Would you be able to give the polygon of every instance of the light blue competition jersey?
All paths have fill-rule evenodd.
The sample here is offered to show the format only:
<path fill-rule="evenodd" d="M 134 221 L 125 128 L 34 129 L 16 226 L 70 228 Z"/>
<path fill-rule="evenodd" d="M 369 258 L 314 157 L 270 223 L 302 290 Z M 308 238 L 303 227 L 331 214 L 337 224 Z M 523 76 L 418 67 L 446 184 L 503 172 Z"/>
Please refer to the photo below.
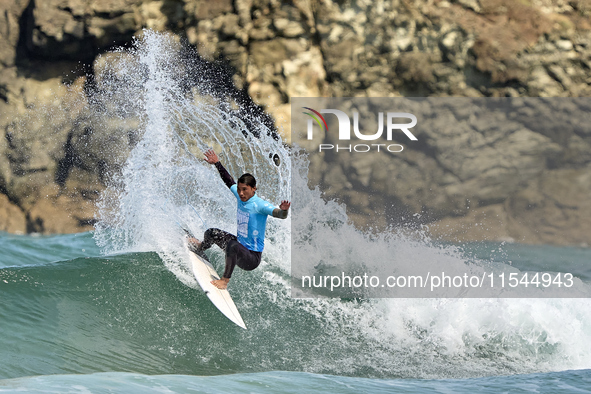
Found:
<path fill-rule="evenodd" d="M 250 250 L 259 252 L 263 252 L 267 216 L 272 215 L 275 208 L 272 204 L 255 195 L 245 202 L 240 199 L 237 190 L 237 184 L 233 184 L 230 189 L 237 198 L 237 237 L 239 242 Z"/>

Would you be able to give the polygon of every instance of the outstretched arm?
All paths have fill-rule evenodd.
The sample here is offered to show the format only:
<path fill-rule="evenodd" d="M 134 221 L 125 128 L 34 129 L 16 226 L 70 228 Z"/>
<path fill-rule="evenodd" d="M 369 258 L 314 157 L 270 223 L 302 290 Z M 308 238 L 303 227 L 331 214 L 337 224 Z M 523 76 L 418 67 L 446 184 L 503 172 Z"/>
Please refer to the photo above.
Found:
<path fill-rule="evenodd" d="M 204 154 L 206 156 L 204 160 L 210 164 L 214 164 L 219 172 L 221 177 L 224 182 L 229 188 L 236 183 L 232 177 L 228 172 L 223 166 L 219 160 L 218 156 L 212 149 L 208 149 Z"/>
<path fill-rule="evenodd" d="M 286 219 L 288 215 L 288 211 L 290 207 L 291 203 L 287 200 L 283 200 L 280 205 L 279 208 L 274 209 L 273 212 L 273 217 L 279 218 L 282 219 Z"/>

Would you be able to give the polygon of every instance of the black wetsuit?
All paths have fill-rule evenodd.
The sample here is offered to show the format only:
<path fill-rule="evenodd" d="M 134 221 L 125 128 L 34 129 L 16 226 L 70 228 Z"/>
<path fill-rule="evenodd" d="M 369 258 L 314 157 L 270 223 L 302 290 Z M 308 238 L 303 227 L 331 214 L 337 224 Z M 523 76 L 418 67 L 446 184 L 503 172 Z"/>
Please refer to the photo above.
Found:
<path fill-rule="evenodd" d="M 231 278 L 232 273 L 236 265 L 245 270 L 252 270 L 258 267 L 261 261 L 262 252 L 252 251 L 247 248 L 239 242 L 236 236 L 223 230 L 215 228 L 211 228 L 205 231 L 203 242 L 194 252 L 200 254 L 209 248 L 214 244 L 218 245 L 222 250 L 225 250 L 226 260 L 225 270 L 223 274 L 223 278 Z M 236 183 L 232 177 L 219 161 L 215 165 L 224 183 L 230 188 Z"/>

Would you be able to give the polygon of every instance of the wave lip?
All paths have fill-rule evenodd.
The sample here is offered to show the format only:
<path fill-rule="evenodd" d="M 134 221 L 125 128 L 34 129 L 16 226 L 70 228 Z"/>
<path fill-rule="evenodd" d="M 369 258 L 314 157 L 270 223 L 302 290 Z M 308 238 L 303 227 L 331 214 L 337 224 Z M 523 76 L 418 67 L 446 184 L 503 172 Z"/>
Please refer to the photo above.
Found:
<path fill-rule="evenodd" d="M 101 254 L 99 249 L 93 239 L 92 233 L 88 232 L 86 233 L 68 234 L 57 236 L 52 236 L 38 235 L 34 236 L 28 235 L 17 235 L 4 233 L 0 233 L 0 250 L 2 250 L 2 254 L 0 254 L 0 268 L 34 266 L 63 261 L 76 258 L 98 256 Z"/>

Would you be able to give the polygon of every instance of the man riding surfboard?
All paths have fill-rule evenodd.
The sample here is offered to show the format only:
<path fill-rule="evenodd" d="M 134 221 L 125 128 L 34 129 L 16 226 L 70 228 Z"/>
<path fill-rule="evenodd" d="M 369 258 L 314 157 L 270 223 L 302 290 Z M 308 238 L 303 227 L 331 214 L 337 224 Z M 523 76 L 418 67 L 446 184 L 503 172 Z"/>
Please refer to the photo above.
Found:
<path fill-rule="evenodd" d="M 235 265 L 245 270 L 253 270 L 260 264 L 264 243 L 267 215 L 282 219 L 287 218 L 290 205 L 289 201 L 283 200 L 278 208 L 256 195 L 256 179 L 250 173 L 243 174 L 236 183 L 232 177 L 222 165 L 214 150 L 210 149 L 205 152 L 205 162 L 215 165 L 223 181 L 237 198 L 237 236 L 216 228 L 210 228 L 205 231 L 203 241 L 199 241 L 195 238 L 189 238 L 189 244 L 193 252 L 200 254 L 215 244 L 225 251 L 225 269 L 221 279 L 210 282 L 219 289 L 226 289 Z"/>

